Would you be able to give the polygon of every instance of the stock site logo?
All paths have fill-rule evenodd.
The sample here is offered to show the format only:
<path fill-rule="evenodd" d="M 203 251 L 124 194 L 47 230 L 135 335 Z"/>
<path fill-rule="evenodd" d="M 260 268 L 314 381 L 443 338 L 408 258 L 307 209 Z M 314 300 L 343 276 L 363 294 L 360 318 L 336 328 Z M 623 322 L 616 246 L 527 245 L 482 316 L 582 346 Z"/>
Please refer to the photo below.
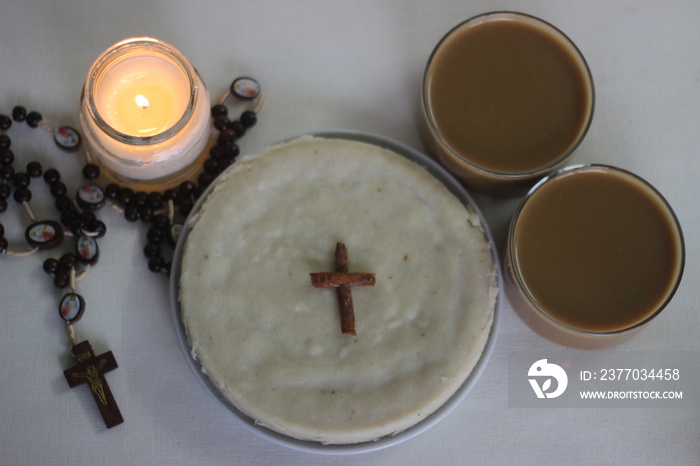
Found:
<path fill-rule="evenodd" d="M 561 395 L 565 390 L 568 384 L 568 378 L 564 369 L 556 364 L 548 363 L 546 359 L 541 359 L 532 364 L 528 372 L 529 382 L 538 398 L 555 398 Z M 552 391 L 552 380 L 556 380 L 556 387 Z"/>

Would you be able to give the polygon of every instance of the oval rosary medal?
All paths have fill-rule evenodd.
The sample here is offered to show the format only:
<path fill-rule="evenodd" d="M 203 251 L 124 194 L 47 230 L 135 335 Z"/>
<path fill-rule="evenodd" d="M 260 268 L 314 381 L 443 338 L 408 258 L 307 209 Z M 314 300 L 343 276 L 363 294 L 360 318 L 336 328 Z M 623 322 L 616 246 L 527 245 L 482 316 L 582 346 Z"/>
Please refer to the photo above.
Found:
<path fill-rule="evenodd" d="M 99 248 L 97 242 L 93 237 L 86 235 L 81 235 L 76 242 L 76 254 L 79 261 L 84 264 L 92 265 L 96 263 L 99 258 Z"/>
<path fill-rule="evenodd" d="M 59 304 L 59 314 L 63 320 L 70 323 L 78 321 L 83 315 L 85 307 L 85 302 L 83 297 L 76 293 L 69 293 L 64 295 Z"/>
<path fill-rule="evenodd" d="M 30 246 L 42 249 L 52 248 L 61 244 L 64 236 L 63 229 L 59 223 L 49 220 L 32 223 L 25 231 L 25 239 Z"/>
<path fill-rule="evenodd" d="M 73 128 L 66 126 L 57 128 L 54 132 L 54 141 L 58 147 L 67 152 L 75 152 L 81 147 L 81 137 L 79 132 Z"/>

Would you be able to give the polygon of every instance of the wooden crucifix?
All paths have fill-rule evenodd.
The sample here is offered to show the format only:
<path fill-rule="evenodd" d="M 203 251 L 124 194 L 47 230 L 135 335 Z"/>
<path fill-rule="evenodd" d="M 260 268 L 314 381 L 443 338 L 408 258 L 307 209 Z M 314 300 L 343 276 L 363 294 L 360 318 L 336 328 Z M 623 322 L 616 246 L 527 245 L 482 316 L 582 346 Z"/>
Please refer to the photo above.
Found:
<path fill-rule="evenodd" d="M 105 378 L 104 373 L 117 368 L 117 363 L 111 351 L 96 357 L 90 344 L 87 340 L 73 346 L 71 351 L 75 356 L 79 363 L 75 366 L 63 372 L 71 389 L 83 383 L 89 384 L 93 396 L 107 428 L 111 428 L 124 422 L 123 418 Z"/>
<path fill-rule="evenodd" d="M 350 273 L 348 263 L 348 254 L 346 245 L 340 242 L 336 244 L 335 259 L 335 272 L 324 272 L 310 273 L 311 281 L 312 286 L 320 288 L 337 287 L 337 293 L 340 316 L 341 328 L 342 333 L 348 335 L 356 335 L 355 324 L 354 309 L 352 297 L 351 286 L 375 286 L 375 274 L 371 273 Z"/>

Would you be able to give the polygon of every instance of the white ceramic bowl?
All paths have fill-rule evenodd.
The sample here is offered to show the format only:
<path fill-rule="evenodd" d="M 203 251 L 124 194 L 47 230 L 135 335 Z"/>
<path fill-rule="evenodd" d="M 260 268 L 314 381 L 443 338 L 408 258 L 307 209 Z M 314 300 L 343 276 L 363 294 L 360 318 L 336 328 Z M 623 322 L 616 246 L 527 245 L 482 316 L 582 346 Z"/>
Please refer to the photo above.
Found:
<path fill-rule="evenodd" d="M 483 229 L 491 248 L 493 263 L 497 268 L 499 295 L 496 302 L 491 330 L 483 353 L 469 376 L 455 394 L 436 411 L 414 426 L 394 435 L 386 436 L 374 441 L 345 445 L 325 445 L 318 442 L 300 440 L 280 434 L 258 424 L 231 404 L 211 382 L 207 375 L 203 372 L 200 363 L 192 357 L 191 348 L 182 320 L 179 299 L 179 287 L 183 247 L 191 230 L 185 222 L 176 247 L 172 264 L 170 283 L 170 305 L 180 346 L 187 362 L 194 375 L 203 387 L 246 427 L 255 433 L 277 444 L 301 451 L 333 455 L 360 453 L 377 450 L 398 444 L 423 432 L 438 422 L 454 409 L 466 396 L 481 374 L 493 350 L 500 321 L 502 294 L 502 277 L 497 252 L 493 239 L 483 216 L 469 194 L 450 174 L 431 158 L 405 145 L 385 137 L 367 133 L 344 130 L 331 130 L 309 133 L 308 135 L 325 138 L 343 139 L 364 142 L 391 150 L 423 166 L 440 181 L 464 204 L 470 206 L 480 217 Z M 201 197 L 190 215 L 196 214 L 211 191 L 213 184 Z M 279 142 L 284 142 L 302 136 L 298 135 Z"/>

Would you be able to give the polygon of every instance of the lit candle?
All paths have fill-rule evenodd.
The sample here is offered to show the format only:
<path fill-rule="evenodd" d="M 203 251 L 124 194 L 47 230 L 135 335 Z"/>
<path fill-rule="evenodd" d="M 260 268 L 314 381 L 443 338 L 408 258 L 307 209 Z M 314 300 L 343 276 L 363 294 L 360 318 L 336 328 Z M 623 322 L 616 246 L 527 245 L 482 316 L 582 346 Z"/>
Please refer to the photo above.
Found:
<path fill-rule="evenodd" d="M 209 98 L 207 90 L 198 74 L 184 56 L 172 46 L 151 38 L 135 38 L 120 42 L 103 53 L 92 66 L 85 85 L 81 109 L 81 120 L 88 144 L 88 150 L 94 161 L 102 165 L 113 178 L 125 184 L 147 184 L 161 186 L 187 177 L 202 153 L 209 138 Z"/>
<path fill-rule="evenodd" d="M 156 57 L 138 57 L 114 66 L 103 78 L 97 90 L 96 101 L 98 111 L 109 125 L 118 131 L 131 136 L 144 137 L 160 133 L 175 125 L 179 116 L 183 114 L 188 104 L 189 89 L 187 81 L 176 67 Z"/>

